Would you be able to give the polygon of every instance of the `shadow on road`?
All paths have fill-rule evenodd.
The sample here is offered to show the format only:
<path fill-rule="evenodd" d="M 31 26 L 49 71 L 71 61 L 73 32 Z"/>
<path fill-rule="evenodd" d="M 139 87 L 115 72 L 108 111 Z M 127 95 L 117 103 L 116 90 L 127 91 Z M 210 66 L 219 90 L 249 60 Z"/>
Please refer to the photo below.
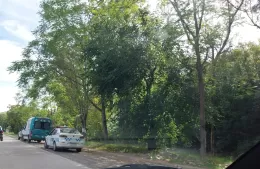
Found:
<path fill-rule="evenodd" d="M 45 147 L 39 147 L 42 149 L 49 152 L 58 153 L 74 153 L 79 154 L 79 153 L 75 151 L 77 150 L 69 149 L 60 149 L 56 151 L 53 151 L 51 148 L 47 149 L 43 148 Z"/>

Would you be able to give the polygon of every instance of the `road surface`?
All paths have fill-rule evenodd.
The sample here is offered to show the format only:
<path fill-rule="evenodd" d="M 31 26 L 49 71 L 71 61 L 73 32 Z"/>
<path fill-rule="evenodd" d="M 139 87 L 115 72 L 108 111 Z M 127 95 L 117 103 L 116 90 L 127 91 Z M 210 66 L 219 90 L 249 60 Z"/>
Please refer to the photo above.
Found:
<path fill-rule="evenodd" d="M 29 143 L 20 141 L 14 137 L 10 137 L 5 135 L 4 137 L 4 141 L 0 143 L 0 169 L 33 169 L 37 168 L 42 169 L 55 169 L 59 168 L 66 169 L 103 169 L 111 167 L 117 167 L 126 164 L 139 163 L 136 160 L 122 159 L 116 154 L 115 155 L 107 153 L 89 152 L 84 152 L 78 153 L 72 150 L 63 150 L 55 152 L 51 149 L 44 149 L 44 142 L 40 143 L 34 142 Z"/>
<path fill-rule="evenodd" d="M 36 142 L 28 143 L 20 141 L 15 138 L 4 135 L 4 141 L 0 143 L 0 169 L 33 169 L 37 168 L 42 169 L 56 169 L 60 168 L 65 169 L 103 169 L 111 167 L 116 167 L 121 166 L 127 164 L 138 164 L 161 165 L 175 167 L 181 167 L 184 169 L 201 169 L 196 167 L 175 165 L 168 163 L 154 160 L 150 160 L 143 156 L 139 154 L 134 154 L 134 155 L 122 153 L 114 153 L 106 152 L 90 151 L 77 153 L 76 151 L 70 150 L 54 152 L 52 149 L 44 149 L 44 142 L 40 143 L 40 144 Z"/>
<path fill-rule="evenodd" d="M 55 169 L 59 168 L 66 169 L 90 169 L 90 168 L 74 161 L 65 158 L 56 154 L 51 153 L 33 145 L 28 144 L 7 136 L 4 136 L 4 141 L 0 143 L 0 169 L 33 169 L 37 168 L 42 169 Z"/>

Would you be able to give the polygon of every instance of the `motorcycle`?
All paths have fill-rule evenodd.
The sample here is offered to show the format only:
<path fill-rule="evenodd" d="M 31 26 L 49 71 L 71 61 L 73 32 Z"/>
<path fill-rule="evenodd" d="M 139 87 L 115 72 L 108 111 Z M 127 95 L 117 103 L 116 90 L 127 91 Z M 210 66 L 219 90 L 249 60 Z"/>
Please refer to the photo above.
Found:
<path fill-rule="evenodd" d="M 0 130 L 0 141 L 3 141 L 3 132 L 4 134 L 3 130 Z"/>

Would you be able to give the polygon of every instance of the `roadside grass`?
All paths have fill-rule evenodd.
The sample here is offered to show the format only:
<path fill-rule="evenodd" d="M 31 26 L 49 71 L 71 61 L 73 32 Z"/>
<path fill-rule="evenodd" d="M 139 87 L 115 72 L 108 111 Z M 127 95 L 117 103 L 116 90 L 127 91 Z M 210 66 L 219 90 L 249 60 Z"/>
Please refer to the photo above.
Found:
<path fill-rule="evenodd" d="M 160 150 L 158 153 L 151 153 L 150 156 L 151 159 L 159 159 L 178 164 L 188 165 L 193 166 L 205 168 L 214 169 L 224 169 L 234 161 L 235 160 L 231 157 L 217 156 L 208 155 L 202 159 L 200 156 L 199 152 L 195 150 L 176 148 L 168 148 Z"/>
<path fill-rule="evenodd" d="M 148 151 L 145 145 L 135 145 L 119 143 L 115 144 L 114 143 L 96 142 L 92 141 L 88 141 L 87 143 L 86 141 L 86 147 L 89 148 L 99 150 L 111 152 L 115 152 L 130 153 L 148 153 Z"/>
<path fill-rule="evenodd" d="M 215 156 L 209 155 L 207 156 L 202 159 L 199 154 L 199 152 L 195 150 L 176 148 L 163 148 L 151 152 L 147 150 L 147 148 L 144 144 L 142 145 L 135 145 L 119 143 L 107 143 L 103 142 L 89 141 L 90 142 L 86 142 L 86 147 L 92 149 L 100 150 L 110 152 L 134 153 L 139 153 L 148 155 L 148 158 L 153 159 L 162 160 L 176 164 L 183 165 L 187 165 L 191 166 L 198 167 L 213 169 L 224 169 L 235 160 L 231 157 Z"/>
<path fill-rule="evenodd" d="M 17 135 L 13 132 L 6 132 L 3 134 L 10 136 L 11 137 L 15 137 Z"/>

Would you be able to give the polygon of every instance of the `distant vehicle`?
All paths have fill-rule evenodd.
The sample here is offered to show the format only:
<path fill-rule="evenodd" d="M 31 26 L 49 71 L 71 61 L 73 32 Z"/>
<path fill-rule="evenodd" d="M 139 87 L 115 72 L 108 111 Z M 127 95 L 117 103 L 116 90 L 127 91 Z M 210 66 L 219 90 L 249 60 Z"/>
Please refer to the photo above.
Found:
<path fill-rule="evenodd" d="M 28 119 L 26 124 L 23 128 L 18 134 L 18 139 L 20 139 L 23 141 L 27 141 L 29 144 L 32 140 L 35 141 L 40 142 L 44 140 L 45 140 L 45 138 L 48 134 L 50 132 L 52 123 L 51 119 L 47 118 L 36 117 L 32 117 Z"/>
<path fill-rule="evenodd" d="M 57 151 L 59 149 L 76 149 L 77 152 L 81 152 L 83 147 L 84 147 L 85 142 L 84 137 L 77 129 L 65 127 L 56 127 L 50 132 L 48 136 L 46 136 L 45 141 L 44 147 L 47 149 L 50 147 L 52 147 L 54 151 Z"/>
<path fill-rule="evenodd" d="M 0 140 L 3 141 L 3 134 L 4 132 L 2 127 L 0 125 Z"/>
<path fill-rule="evenodd" d="M 22 131 L 25 130 L 26 126 L 26 125 L 22 127 L 18 133 L 18 140 L 20 140 L 21 139 L 22 141 Z"/>
<path fill-rule="evenodd" d="M 23 131 L 25 127 L 24 127 L 21 129 L 20 130 L 18 133 L 18 140 L 20 140 L 22 136 L 22 129 Z"/>

